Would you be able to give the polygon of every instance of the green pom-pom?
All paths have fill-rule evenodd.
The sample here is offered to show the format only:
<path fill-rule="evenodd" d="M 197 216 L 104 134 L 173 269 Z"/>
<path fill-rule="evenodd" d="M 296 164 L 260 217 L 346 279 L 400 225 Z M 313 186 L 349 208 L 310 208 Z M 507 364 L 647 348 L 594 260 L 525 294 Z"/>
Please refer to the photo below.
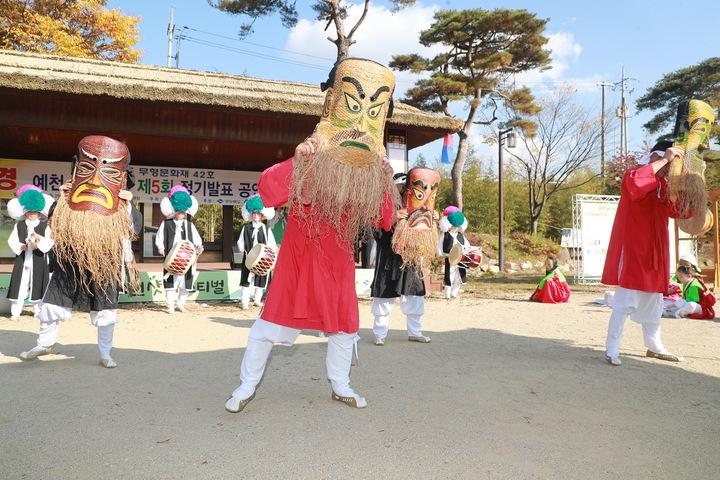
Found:
<path fill-rule="evenodd" d="M 170 202 L 173 208 L 177 212 L 186 212 L 191 208 L 192 204 L 192 200 L 190 195 L 186 193 L 181 191 L 177 191 L 170 198 Z"/>
<path fill-rule="evenodd" d="M 450 224 L 455 227 L 459 227 L 463 225 L 465 221 L 465 217 L 463 213 L 460 211 L 456 211 L 451 213 L 447 216 L 447 217 Z"/>
<path fill-rule="evenodd" d="M 249 198 L 245 204 L 246 210 L 251 213 L 255 211 L 261 212 L 265 208 L 262 201 L 260 196 L 254 196 Z"/>
<path fill-rule="evenodd" d="M 26 212 L 35 211 L 41 212 L 45 207 L 45 199 L 42 193 L 36 190 L 27 190 L 21 194 L 18 200 L 23 207 Z"/>

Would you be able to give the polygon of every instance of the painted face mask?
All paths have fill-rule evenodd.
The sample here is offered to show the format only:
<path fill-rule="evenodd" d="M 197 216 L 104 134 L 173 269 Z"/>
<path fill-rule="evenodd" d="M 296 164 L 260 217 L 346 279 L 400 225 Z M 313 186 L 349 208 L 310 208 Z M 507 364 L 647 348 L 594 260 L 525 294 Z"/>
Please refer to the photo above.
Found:
<path fill-rule="evenodd" d="M 404 206 L 407 210 L 408 215 L 407 220 L 410 228 L 421 231 L 431 230 L 433 223 L 433 213 L 435 209 L 435 201 L 441 178 L 439 173 L 433 170 L 424 168 L 415 168 L 408 171 L 403 200 Z"/>
<path fill-rule="evenodd" d="M 328 150 L 338 162 L 356 167 L 364 167 L 376 162 L 385 155 L 383 143 L 385 119 L 391 114 L 392 96 L 395 84 L 392 72 L 386 67 L 370 60 L 349 58 L 337 64 L 331 77 L 332 84 L 328 88 L 320 122 L 315 130 L 328 141 Z"/>
<path fill-rule="evenodd" d="M 126 165 L 129 161 L 129 152 L 126 146 L 120 142 L 105 136 L 87 136 L 80 141 L 73 176 L 72 185 L 68 199 L 68 205 L 72 210 L 81 211 L 93 211 L 102 215 L 110 215 L 117 211 L 119 203 L 119 191 L 124 188 Z"/>

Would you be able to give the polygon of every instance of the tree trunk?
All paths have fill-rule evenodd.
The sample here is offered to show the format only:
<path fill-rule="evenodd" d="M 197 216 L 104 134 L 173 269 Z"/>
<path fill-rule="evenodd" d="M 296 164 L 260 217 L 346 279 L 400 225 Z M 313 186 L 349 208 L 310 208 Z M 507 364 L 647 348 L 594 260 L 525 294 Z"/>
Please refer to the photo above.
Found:
<path fill-rule="evenodd" d="M 453 184 L 453 202 L 461 211 L 463 208 L 463 197 L 462 193 L 463 185 L 463 179 L 462 177 L 469 147 L 469 137 L 466 131 L 466 127 L 458 133 L 459 140 L 458 143 L 458 151 L 451 172 L 451 177 Z"/>

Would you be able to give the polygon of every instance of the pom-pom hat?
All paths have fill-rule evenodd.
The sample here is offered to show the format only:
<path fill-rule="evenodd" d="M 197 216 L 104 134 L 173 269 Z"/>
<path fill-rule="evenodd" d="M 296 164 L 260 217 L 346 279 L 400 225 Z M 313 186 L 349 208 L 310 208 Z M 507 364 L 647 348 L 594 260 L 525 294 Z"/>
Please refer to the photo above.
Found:
<path fill-rule="evenodd" d="M 16 193 L 16 197 L 10 200 L 7 206 L 8 214 L 16 221 L 20 220 L 27 212 L 34 211 L 39 211 L 42 215 L 47 216 L 50 208 L 54 201 L 52 197 L 43 193 L 39 187 L 31 184 L 28 184 L 21 187 Z"/>
<path fill-rule="evenodd" d="M 192 196 L 187 188 L 181 185 L 177 185 L 172 187 L 167 197 L 162 199 L 160 205 L 161 211 L 168 219 L 176 214 L 174 213 L 181 211 L 193 216 L 198 212 L 198 203 L 196 198 Z"/>
<path fill-rule="evenodd" d="M 443 211 L 443 218 L 437 223 L 442 232 L 447 232 L 452 227 L 459 227 L 461 232 L 466 230 L 468 223 L 466 218 L 459 208 L 455 206 L 448 206 Z"/>
<path fill-rule="evenodd" d="M 243 219 L 248 222 L 252 221 L 252 213 L 257 211 L 262 215 L 268 219 L 272 219 L 275 214 L 275 209 L 272 207 L 265 207 L 260 196 L 258 195 L 253 195 L 244 203 L 241 210 Z"/>

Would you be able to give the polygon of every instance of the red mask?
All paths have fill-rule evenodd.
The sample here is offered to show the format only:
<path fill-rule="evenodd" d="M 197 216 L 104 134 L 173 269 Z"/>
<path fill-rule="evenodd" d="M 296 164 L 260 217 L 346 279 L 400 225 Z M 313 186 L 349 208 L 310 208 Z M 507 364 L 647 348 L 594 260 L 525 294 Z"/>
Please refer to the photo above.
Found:
<path fill-rule="evenodd" d="M 71 209 L 78 211 L 93 211 L 102 215 L 110 215 L 117 211 L 119 204 L 119 192 L 125 185 L 125 167 L 129 160 L 129 152 L 126 146 L 120 142 L 105 136 L 89 136 L 84 138 L 79 142 L 78 153 L 73 173 L 72 185 L 68 198 L 68 204 Z"/>
<path fill-rule="evenodd" d="M 425 168 L 413 168 L 408 173 L 403 196 L 403 203 L 408 212 L 407 220 L 410 228 L 422 231 L 431 230 L 434 221 L 433 214 L 435 207 L 435 201 L 441 178 L 439 173 L 433 170 Z"/>

